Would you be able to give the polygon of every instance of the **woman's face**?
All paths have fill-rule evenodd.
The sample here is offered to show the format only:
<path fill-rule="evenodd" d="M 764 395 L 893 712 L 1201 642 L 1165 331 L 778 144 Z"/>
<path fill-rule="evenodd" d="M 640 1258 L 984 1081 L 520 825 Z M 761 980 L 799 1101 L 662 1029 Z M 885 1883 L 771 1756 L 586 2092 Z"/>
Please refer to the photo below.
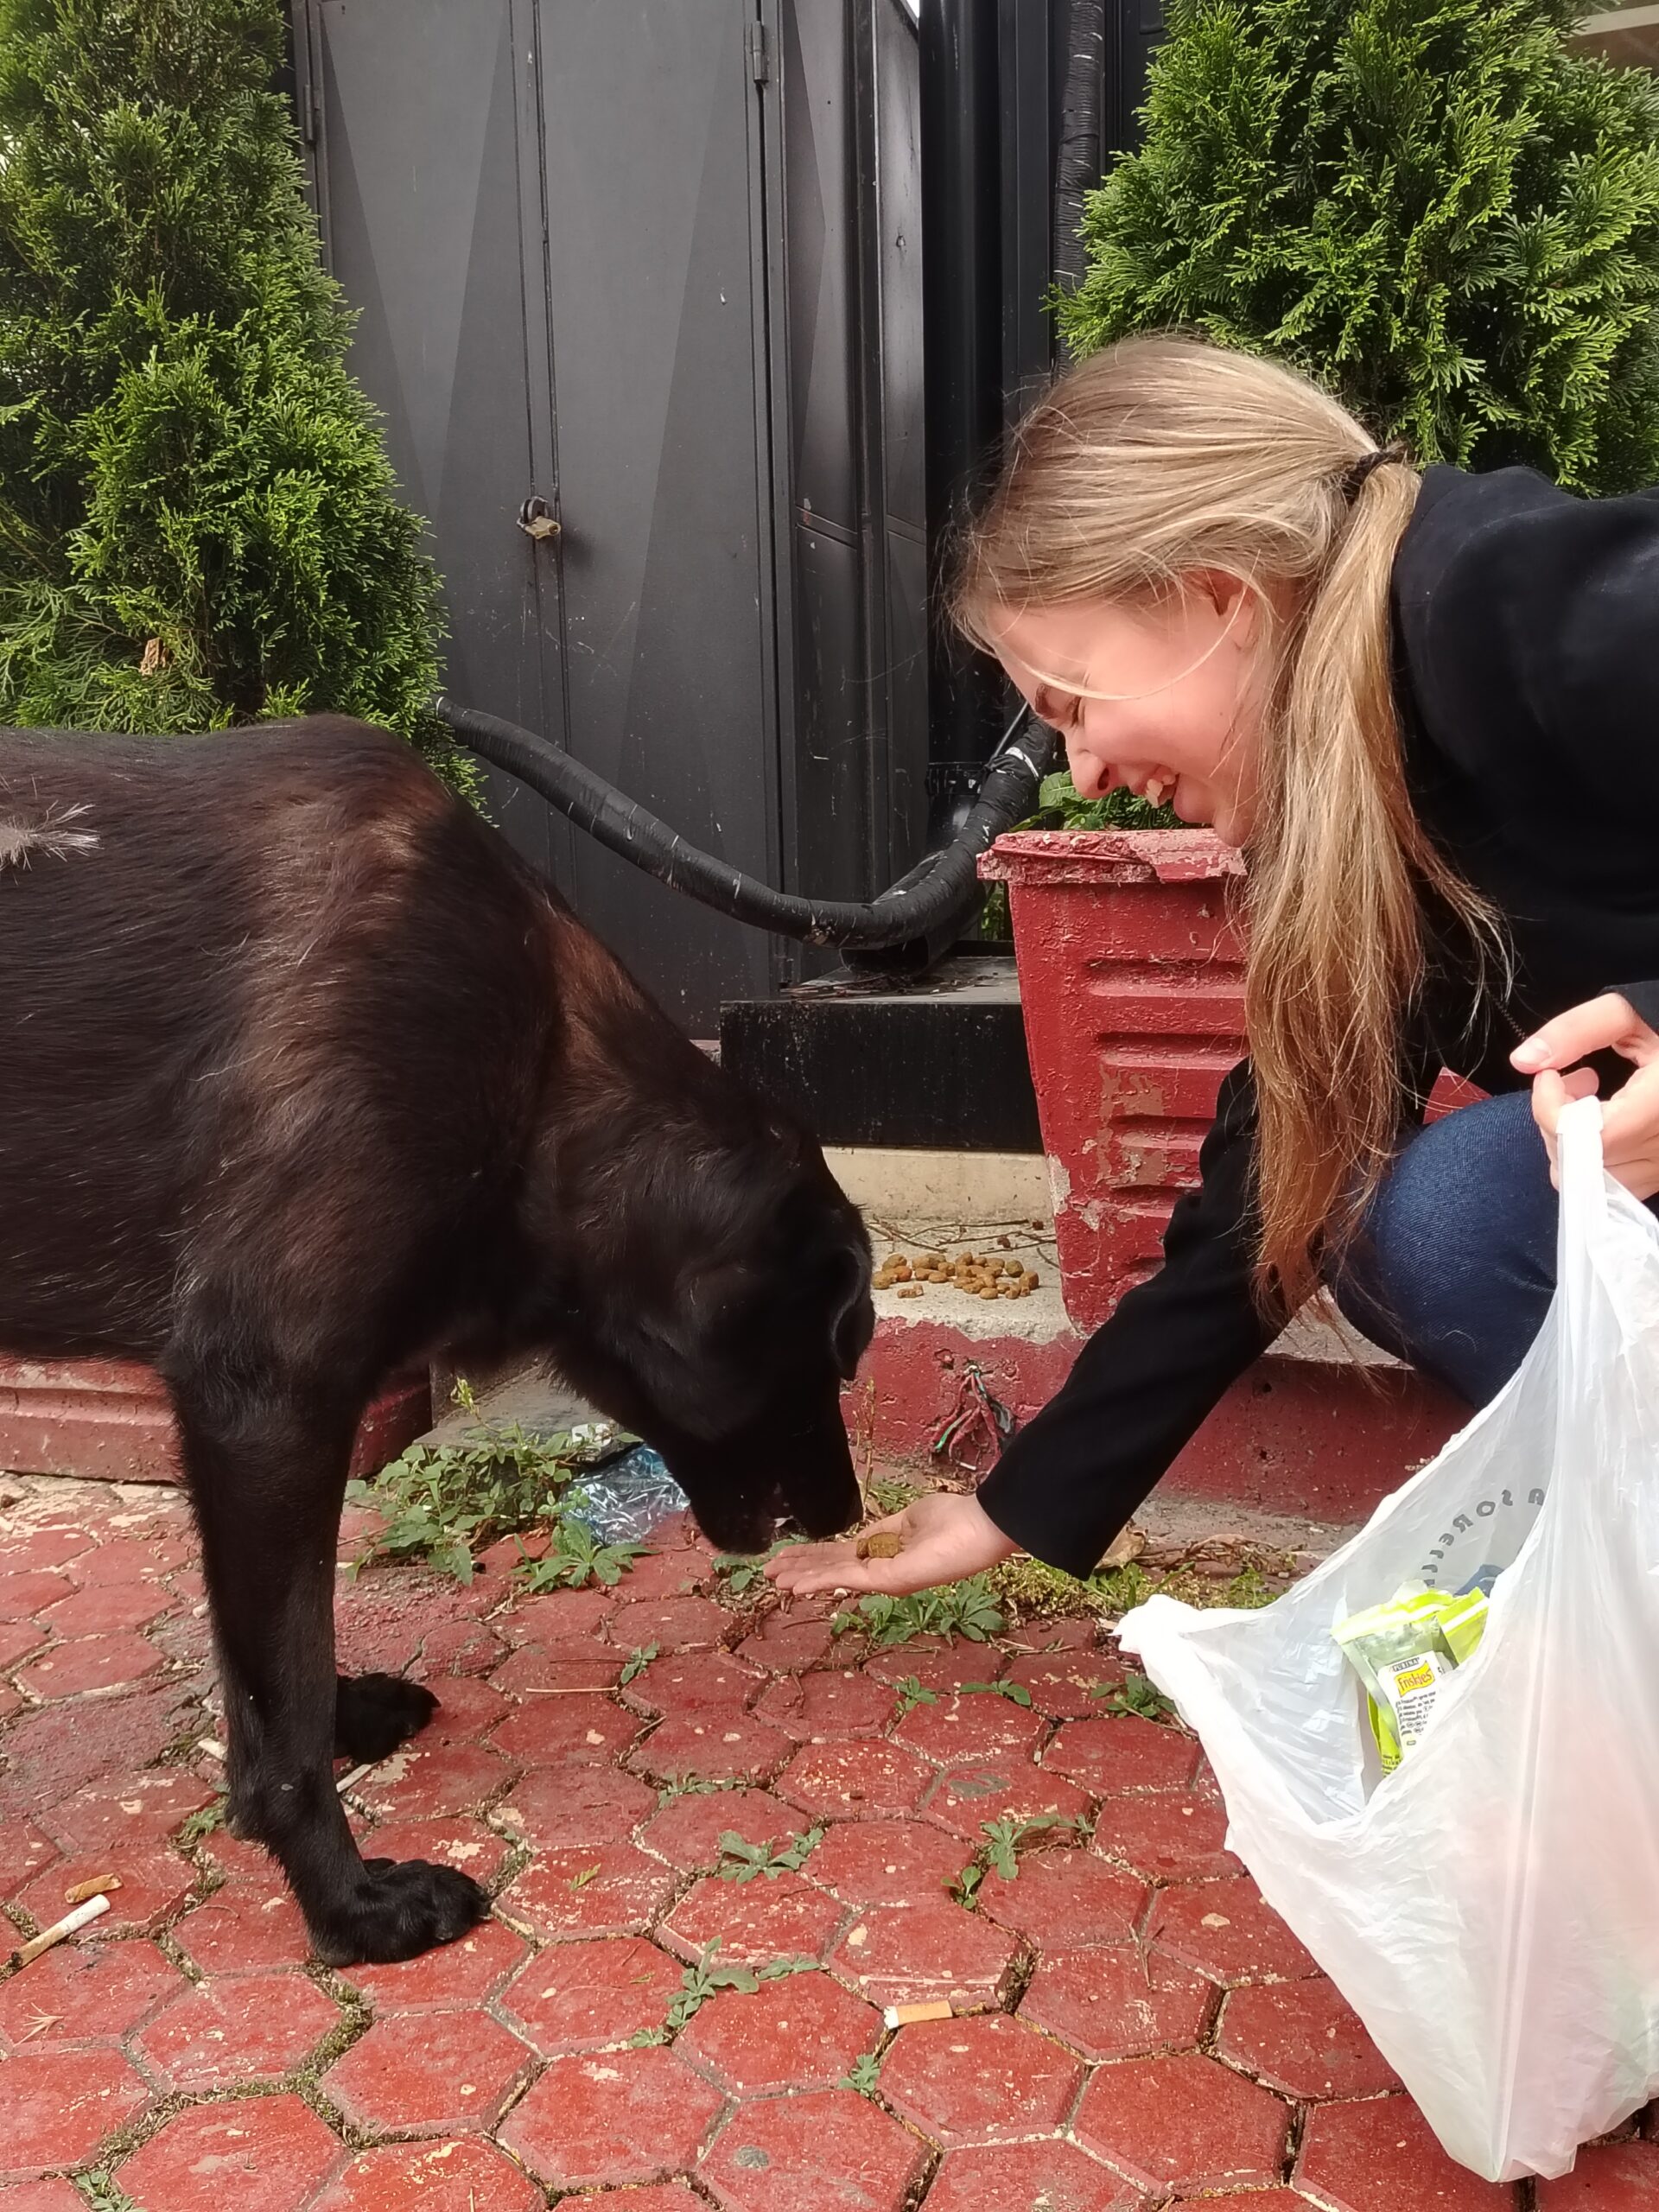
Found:
<path fill-rule="evenodd" d="M 1185 822 L 1211 826 L 1224 842 L 1240 848 L 1250 836 L 1256 802 L 1261 715 L 1262 611 L 1256 594 L 1236 577 L 1209 572 L 1185 579 L 1181 588 L 1141 602 L 1096 600 L 993 613 L 983 627 L 1001 663 L 1036 715 L 1062 734 L 1073 782 L 1085 798 L 1122 785 L 1157 804 L 1170 804 Z"/>

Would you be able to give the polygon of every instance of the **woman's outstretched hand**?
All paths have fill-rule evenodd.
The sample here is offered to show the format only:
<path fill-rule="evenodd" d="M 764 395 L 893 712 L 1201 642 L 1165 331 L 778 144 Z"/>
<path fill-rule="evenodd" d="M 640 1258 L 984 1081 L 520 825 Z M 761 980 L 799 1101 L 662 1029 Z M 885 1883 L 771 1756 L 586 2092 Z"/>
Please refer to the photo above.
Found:
<path fill-rule="evenodd" d="M 877 1522 L 861 1534 L 893 1533 L 902 1538 L 902 1548 L 894 1556 L 859 1559 L 856 1539 L 786 1547 L 767 1566 L 766 1573 L 782 1592 L 804 1595 L 829 1592 L 906 1595 L 976 1573 L 1014 1554 L 1019 1548 L 998 1529 L 972 1495 L 934 1493 L 920 1497 L 900 1512 Z"/>
<path fill-rule="evenodd" d="M 1576 1065 L 1592 1053 L 1611 1048 L 1634 1065 L 1636 1072 L 1603 1109 L 1603 1154 L 1606 1172 L 1643 1201 L 1659 1192 L 1659 1036 L 1620 994 L 1608 993 L 1571 1009 L 1545 1025 L 1514 1051 L 1510 1061 L 1518 1071 L 1533 1076 L 1532 1110 L 1549 1151 L 1553 1182 L 1557 1174 L 1556 1128 L 1560 1111 L 1569 1101 L 1596 1094 L 1599 1086 L 1595 1071 Z"/>

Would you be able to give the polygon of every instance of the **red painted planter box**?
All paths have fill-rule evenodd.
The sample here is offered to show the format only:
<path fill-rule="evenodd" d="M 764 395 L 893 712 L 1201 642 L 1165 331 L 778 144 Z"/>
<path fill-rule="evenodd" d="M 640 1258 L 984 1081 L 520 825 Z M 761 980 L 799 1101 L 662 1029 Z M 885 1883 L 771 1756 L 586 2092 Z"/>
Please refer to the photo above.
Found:
<path fill-rule="evenodd" d="M 0 1359 L 0 1470 L 128 1482 L 179 1482 L 181 1478 L 174 1418 L 165 1391 L 152 1370 L 134 1363 L 96 1360 L 41 1361 Z M 371 1406 L 360 1426 L 353 1453 L 353 1475 L 374 1473 L 430 1426 L 430 1385 L 424 1375 L 391 1384 Z"/>
<path fill-rule="evenodd" d="M 1207 830 L 1013 833 L 1002 837 L 978 864 L 982 878 L 1007 886 L 1028 1048 L 1055 1210 L 1063 1295 L 1069 1319 L 1084 1333 L 1099 1325 L 1125 1292 L 1161 1264 L 1163 1232 L 1176 1197 L 1197 1182 L 1199 1148 L 1212 1121 L 1221 1079 L 1244 1052 L 1242 860 Z M 1442 1075 L 1428 1107 L 1431 1120 L 1484 1095 L 1459 1079 Z"/>
<path fill-rule="evenodd" d="M 1177 1195 L 1197 1180 L 1198 1150 L 1212 1120 L 1221 1079 L 1243 1052 L 1243 943 L 1236 911 L 1243 870 L 1238 856 L 1207 831 L 1020 832 L 1003 836 L 980 862 L 981 876 L 1007 886 L 1028 1047 L 1055 1210 L 1062 1289 L 1068 1316 L 1084 1332 L 1097 1327 L 1123 1294 L 1160 1265 L 1162 1233 Z"/>

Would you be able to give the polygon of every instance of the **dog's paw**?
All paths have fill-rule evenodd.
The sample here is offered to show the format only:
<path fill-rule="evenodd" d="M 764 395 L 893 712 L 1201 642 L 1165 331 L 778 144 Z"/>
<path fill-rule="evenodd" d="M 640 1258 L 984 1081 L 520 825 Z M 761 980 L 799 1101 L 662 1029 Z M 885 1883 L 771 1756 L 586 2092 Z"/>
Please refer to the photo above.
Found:
<path fill-rule="evenodd" d="M 424 1727 L 438 1707 L 439 1700 L 429 1689 L 397 1675 L 374 1672 L 359 1676 L 336 1678 L 335 1754 L 359 1764 L 378 1762 Z"/>
<path fill-rule="evenodd" d="M 488 1895 L 469 1877 L 452 1868 L 421 1860 L 401 1861 L 378 1858 L 365 1860 L 347 1897 L 320 1916 L 307 1915 L 313 1949 L 325 1963 L 334 1966 L 404 1961 L 461 1937 L 489 1913 Z"/>

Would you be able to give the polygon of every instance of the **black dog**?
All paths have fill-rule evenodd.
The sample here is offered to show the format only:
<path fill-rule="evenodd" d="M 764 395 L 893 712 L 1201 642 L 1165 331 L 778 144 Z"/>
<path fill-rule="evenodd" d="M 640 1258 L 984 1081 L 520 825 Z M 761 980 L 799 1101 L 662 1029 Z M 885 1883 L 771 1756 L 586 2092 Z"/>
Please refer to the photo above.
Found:
<path fill-rule="evenodd" d="M 200 1536 L 228 1718 L 230 1817 L 282 1861 L 324 1960 L 397 1960 L 463 1933 L 486 1906 L 479 1888 L 448 1867 L 359 1859 L 332 1782 L 332 1758 L 381 1758 L 431 1715 L 430 1693 L 389 1676 L 335 1679 L 332 1601 L 338 1517 L 354 1428 L 378 1385 L 417 1357 L 542 1351 L 596 1404 L 658 1446 L 718 1546 L 758 1548 L 785 1510 L 821 1536 L 855 1519 L 860 1500 L 837 1400 L 872 1333 L 868 1238 L 812 1141 L 741 1090 L 678 1033 L 559 900 L 395 738 L 342 718 L 321 717 L 241 733 L 165 741 L 0 732 L 0 1344 L 16 1353 L 127 1355 L 155 1363 L 171 1390 Z"/>

